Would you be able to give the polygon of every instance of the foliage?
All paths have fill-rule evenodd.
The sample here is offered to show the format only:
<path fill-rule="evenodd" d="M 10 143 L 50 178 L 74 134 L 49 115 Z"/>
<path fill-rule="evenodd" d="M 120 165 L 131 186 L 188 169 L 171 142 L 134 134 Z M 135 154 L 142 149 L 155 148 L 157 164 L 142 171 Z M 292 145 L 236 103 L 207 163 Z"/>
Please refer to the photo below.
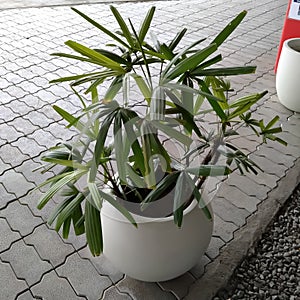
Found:
<path fill-rule="evenodd" d="M 54 105 L 55 111 L 80 133 L 78 140 L 73 143 L 64 143 L 51 149 L 41 157 L 46 164 L 44 173 L 59 165 L 62 167 L 59 173 L 44 182 L 41 186 L 51 185 L 39 201 L 38 208 L 42 209 L 56 193 L 61 192 L 64 200 L 55 208 L 49 220 L 50 225 L 56 220 L 55 230 L 63 229 L 63 237 L 68 237 L 71 221 L 77 235 L 86 232 L 87 241 L 93 255 L 99 255 L 103 248 L 100 213 L 103 201 L 107 201 L 122 213 L 132 224 L 136 225 L 133 215 L 125 209 L 119 199 L 140 203 L 142 210 L 146 210 L 149 205 L 172 190 L 174 191 L 174 221 L 178 226 L 182 226 L 183 210 L 195 198 L 209 219 L 212 217 L 202 198 L 201 189 L 206 179 L 211 176 L 224 176 L 239 168 L 241 173 L 248 172 L 258 173 L 259 166 L 249 159 L 247 155 L 231 142 L 231 138 L 240 134 L 239 129 L 246 127 L 262 138 L 264 143 L 269 139 L 285 143 L 275 135 L 281 131 L 281 127 L 274 127 L 278 119 L 277 115 L 268 123 L 252 118 L 251 109 L 267 92 L 250 95 L 231 101 L 228 96 L 231 91 L 230 83 L 221 77 L 253 73 L 256 67 L 250 66 L 224 67 L 211 67 L 222 60 L 222 56 L 216 53 L 219 47 L 242 21 L 247 12 L 242 12 L 229 23 L 211 42 L 199 49 L 200 44 L 207 43 L 206 39 L 201 39 L 185 47 L 183 42 L 187 29 L 181 29 L 170 42 L 160 42 L 156 36 L 151 44 L 146 38 L 154 15 L 155 7 L 150 8 L 138 31 L 130 21 L 126 23 L 115 7 L 111 6 L 111 10 L 120 28 L 116 34 L 75 8 L 73 10 L 113 40 L 105 49 L 93 49 L 77 42 L 68 40 L 65 44 L 77 54 L 55 53 L 53 55 L 94 65 L 96 70 L 90 73 L 78 74 L 53 80 L 52 83 L 70 81 L 73 90 L 81 100 L 82 110 L 78 116 L 74 116 L 62 108 Z M 177 157 L 165 144 L 165 140 L 170 140 L 183 152 Z M 80 94 L 75 90 L 77 86 L 86 86 L 85 96 Z M 107 86 L 105 94 L 101 100 L 98 92 L 102 86 Z M 132 95 L 132 85 L 139 93 L 139 99 Z M 80 188 L 82 182 L 84 180 L 84 187 Z M 85 100 L 90 96 L 92 101 Z"/>

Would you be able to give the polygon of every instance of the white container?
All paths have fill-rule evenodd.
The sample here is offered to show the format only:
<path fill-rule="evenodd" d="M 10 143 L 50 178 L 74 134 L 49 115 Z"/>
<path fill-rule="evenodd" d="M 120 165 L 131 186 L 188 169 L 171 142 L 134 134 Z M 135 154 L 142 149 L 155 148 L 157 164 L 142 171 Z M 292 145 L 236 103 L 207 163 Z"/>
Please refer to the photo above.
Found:
<path fill-rule="evenodd" d="M 136 228 L 112 206 L 108 203 L 104 202 L 101 212 L 104 249 L 104 254 L 119 270 L 133 278 L 144 281 L 149 281 L 151 282 L 168 280 L 177 277 L 192 268 L 200 259 L 206 250 L 211 239 L 213 227 L 213 221 L 208 219 L 194 200 L 188 208 L 184 210 L 183 226 L 179 229 L 174 223 L 173 216 L 158 218 L 153 218 L 132 214 L 138 224 L 138 228 Z"/>
<path fill-rule="evenodd" d="M 300 112 L 300 38 L 292 38 L 294 39 L 289 39 L 284 42 L 283 45 L 278 65 L 276 77 L 276 87 L 279 100 L 285 107 L 293 111 Z"/>

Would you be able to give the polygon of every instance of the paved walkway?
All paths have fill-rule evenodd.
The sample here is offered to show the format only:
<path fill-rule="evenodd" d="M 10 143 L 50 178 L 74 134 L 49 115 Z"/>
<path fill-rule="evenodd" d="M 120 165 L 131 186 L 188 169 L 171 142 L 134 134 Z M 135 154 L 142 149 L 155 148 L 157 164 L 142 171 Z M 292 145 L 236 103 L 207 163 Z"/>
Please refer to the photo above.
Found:
<path fill-rule="evenodd" d="M 300 169 L 300 115 L 292 113 L 280 105 L 276 96 L 273 68 L 287 4 L 287 0 L 267 1 L 234 0 L 228 1 L 184 0 L 116 4 L 121 12 L 138 22 L 151 5 L 156 5 L 155 30 L 157 34 L 174 33 L 184 25 L 189 29 L 188 40 L 214 34 L 223 27 L 225 23 L 243 9 L 250 11 L 246 19 L 229 42 L 222 47 L 227 65 L 245 63 L 258 65 L 257 73 L 232 80 L 233 87 L 241 94 L 269 89 L 269 93 L 255 113 L 257 117 L 272 117 L 277 114 L 281 117 L 283 132 L 282 136 L 289 144 L 286 148 L 271 142 L 258 148 L 254 146 L 255 136 L 246 136 L 237 140 L 242 147 L 252 151 L 251 155 L 266 172 L 257 176 L 241 177 L 234 173 L 221 185 L 213 202 L 215 217 L 214 235 L 206 254 L 192 270 L 172 281 L 156 283 L 144 283 L 129 278 L 118 272 L 104 257 L 91 258 L 83 239 L 73 238 L 65 242 L 54 230 L 48 228 L 46 221 L 50 210 L 38 211 L 36 205 L 39 192 L 28 194 L 34 187 L 45 179 L 43 175 L 32 173 L 32 169 L 38 167 L 40 154 L 55 143 L 72 138 L 64 129 L 64 124 L 50 107 L 55 103 L 75 112 L 80 108 L 67 85 L 48 85 L 49 80 L 65 74 L 81 72 L 83 67 L 48 55 L 62 50 L 64 41 L 70 38 L 92 45 L 97 45 L 104 42 L 98 33 L 66 6 L 4 10 L 0 11 L 0 157 L 0 281 L 1 299 L 13 299 L 26 300 L 36 298 L 55 300 L 64 299 L 114 299 L 159 300 L 176 299 L 209 300 L 231 274 L 234 268 L 299 181 Z M 115 27 L 107 4 L 89 4 L 79 7 L 82 11 Z"/>

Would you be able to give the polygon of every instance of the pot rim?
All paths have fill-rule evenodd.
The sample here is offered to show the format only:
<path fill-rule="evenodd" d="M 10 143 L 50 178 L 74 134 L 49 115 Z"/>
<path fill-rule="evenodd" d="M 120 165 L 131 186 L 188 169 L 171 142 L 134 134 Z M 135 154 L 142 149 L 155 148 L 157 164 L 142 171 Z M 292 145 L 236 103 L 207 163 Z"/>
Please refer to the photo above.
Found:
<path fill-rule="evenodd" d="M 124 216 L 115 208 L 108 202 L 104 200 L 103 205 L 101 210 L 101 214 L 106 217 L 112 220 L 116 220 L 119 222 L 126 223 L 130 223 L 128 219 Z M 130 213 L 133 217 L 137 224 L 142 223 L 148 223 L 152 222 L 161 223 L 166 222 L 173 221 L 174 216 L 173 215 L 165 217 L 147 217 L 139 215 L 134 213 Z M 198 206 L 198 202 L 194 199 L 191 203 L 183 212 L 183 216 L 187 215 L 188 214 L 197 206 Z M 209 206 L 209 204 L 206 205 Z"/>
<path fill-rule="evenodd" d="M 290 51 L 294 53 L 298 53 L 300 56 L 300 37 L 298 38 L 291 38 L 284 41 L 284 47 Z M 297 50 L 293 48 L 293 44 L 297 44 Z"/>

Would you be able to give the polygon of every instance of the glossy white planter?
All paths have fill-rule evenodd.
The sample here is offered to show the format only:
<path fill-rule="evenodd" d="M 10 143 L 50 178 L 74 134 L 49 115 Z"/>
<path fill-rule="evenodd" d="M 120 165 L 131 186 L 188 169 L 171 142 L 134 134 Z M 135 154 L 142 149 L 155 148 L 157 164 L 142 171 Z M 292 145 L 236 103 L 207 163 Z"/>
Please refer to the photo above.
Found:
<path fill-rule="evenodd" d="M 276 87 L 279 100 L 284 106 L 293 111 L 300 112 L 300 38 L 287 39 L 283 44 L 282 50 L 278 64 L 277 72 L 276 77 Z"/>
<path fill-rule="evenodd" d="M 211 239 L 213 227 L 213 221 L 208 219 L 204 214 L 202 210 L 198 208 L 196 200 L 184 211 L 183 227 L 179 228 L 174 224 L 173 217 L 155 218 L 146 217 L 133 214 L 135 219 L 138 224 L 138 229 L 131 224 L 114 208 L 105 201 L 101 211 L 104 249 L 104 254 L 119 270 L 133 278 L 145 281 L 165 281 L 177 277 L 192 268 L 199 260 L 206 250 Z"/>

